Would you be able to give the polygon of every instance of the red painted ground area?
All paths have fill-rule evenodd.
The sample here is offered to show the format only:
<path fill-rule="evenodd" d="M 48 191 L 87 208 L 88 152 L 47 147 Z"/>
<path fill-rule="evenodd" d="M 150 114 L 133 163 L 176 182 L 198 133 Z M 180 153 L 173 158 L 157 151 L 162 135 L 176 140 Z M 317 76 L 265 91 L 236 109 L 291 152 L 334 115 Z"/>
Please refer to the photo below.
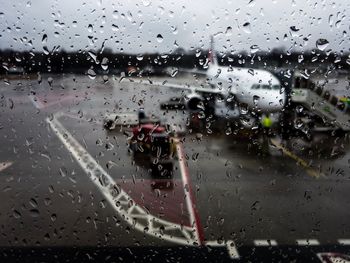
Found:
<path fill-rule="evenodd" d="M 163 179 L 153 180 L 143 179 L 133 181 L 134 180 L 121 180 L 117 181 L 118 185 L 131 196 L 136 203 L 147 210 L 153 215 L 160 218 L 177 224 L 181 224 L 186 226 L 190 226 L 190 219 L 185 199 L 185 194 L 181 180 Z"/>

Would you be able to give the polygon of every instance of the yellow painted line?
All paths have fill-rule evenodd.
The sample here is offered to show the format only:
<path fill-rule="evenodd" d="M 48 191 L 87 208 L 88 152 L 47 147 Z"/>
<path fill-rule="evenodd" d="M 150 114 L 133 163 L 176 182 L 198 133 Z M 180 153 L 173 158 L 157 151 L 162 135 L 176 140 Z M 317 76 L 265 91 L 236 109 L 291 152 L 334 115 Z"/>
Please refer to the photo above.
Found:
<path fill-rule="evenodd" d="M 274 139 L 270 139 L 271 143 L 277 148 L 281 150 L 287 156 L 294 160 L 304 168 L 305 168 L 306 171 L 308 175 L 313 176 L 311 177 L 319 178 L 321 175 L 317 170 L 311 167 L 310 166 L 307 162 L 296 155 L 284 147 L 280 144 Z"/>

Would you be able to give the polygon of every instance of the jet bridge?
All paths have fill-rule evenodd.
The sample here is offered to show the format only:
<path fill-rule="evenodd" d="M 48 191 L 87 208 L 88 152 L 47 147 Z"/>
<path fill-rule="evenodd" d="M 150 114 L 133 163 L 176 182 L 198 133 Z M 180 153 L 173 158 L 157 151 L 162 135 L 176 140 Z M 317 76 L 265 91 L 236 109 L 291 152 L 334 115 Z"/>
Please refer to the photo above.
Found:
<path fill-rule="evenodd" d="M 308 118 L 309 122 L 314 122 L 312 126 L 312 131 L 323 131 L 339 129 L 346 131 L 350 131 L 350 105 L 347 100 L 341 100 L 337 95 L 333 94 L 331 90 L 326 88 L 329 79 L 321 80 L 306 79 L 300 72 L 295 72 L 293 76 L 292 83 L 291 101 L 294 106 L 295 111 L 298 112 L 297 106 L 300 105 L 308 111 L 312 116 L 312 118 Z M 315 121 L 318 116 L 320 121 Z M 304 123 L 306 118 L 302 119 Z"/>

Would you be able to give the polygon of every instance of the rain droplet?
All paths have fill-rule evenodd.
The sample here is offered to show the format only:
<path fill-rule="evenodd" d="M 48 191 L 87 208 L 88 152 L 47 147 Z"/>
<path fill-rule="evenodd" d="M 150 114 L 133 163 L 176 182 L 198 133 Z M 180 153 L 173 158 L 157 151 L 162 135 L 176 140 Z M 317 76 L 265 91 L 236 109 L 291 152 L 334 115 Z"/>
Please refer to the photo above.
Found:
<path fill-rule="evenodd" d="M 226 33 L 225 31 L 226 36 L 231 36 L 232 34 L 232 28 L 230 25 L 228 28 L 227 26 Z"/>
<path fill-rule="evenodd" d="M 93 59 L 96 64 L 98 64 L 97 59 L 97 57 L 95 53 L 91 51 L 88 51 L 88 53 L 92 59 Z"/>
<path fill-rule="evenodd" d="M 57 218 L 57 215 L 56 214 L 52 214 L 51 217 L 52 222 L 55 222 Z"/>
<path fill-rule="evenodd" d="M 15 210 L 14 209 L 13 214 L 14 218 L 18 219 L 21 218 L 21 213 L 19 211 Z"/>
<path fill-rule="evenodd" d="M 296 107 L 296 111 L 299 113 L 301 113 L 303 110 L 303 106 L 299 105 Z"/>
<path fill-rule="evenodd" d="M 96 78 L 96 74 L 94 70 L 93 69 L 89 69 L 87 73 L 90 79 L 95 79 Z"/>
<path fill-rule="evenodd" d="M 52 76 L 51 78 L 50 76 L 47 80 L 49 85 L 52 86 L 53 80 Z"/>
<path fill-rule="evenodd" d="M 30 211 L 30 215 L 33 217 L 39 217 L 40 215 L 39 210 L 37 209 L 31 209 Z"/>
<path fill-rule="evenodd" d="M 303 125 L 303 124 L 302 120 L 298 119 L 294 122 L 294 126 L 296 129 L 300 129 Z"/>
<path fill-rule="evenodd" d="M 290 29 L 295 32 L 297 32 L 301 29 L 297 28 L 295 27 L 297 26 L 291 26 Z"/>
<path fill-rule="evenodd" d="M 49 55 L 49 51 L 46 45 L 45 47 L 44 45 L 43 50 L 45 55 Z"/>
<path fill-rule="evenodd" d="M 254 75 L 254 69 L 250 69 L 252 68 L 248 69 L 248 73 L 252 75 L 253 77 Z"/>
<path fill-rule="evenodd" d="M 42 37 L 42 43 L 45 44 L 47 43 L 47 37 L 48 39 L 47 34 L 44 34 Z"/>
<path fill-rule="evenodd" d="M 163 36 L 160 34 L 158 34 L 157 36 L 157 40 L 160 44 L 163 40 Z"/>
<path fill-rule="evenodd" d="M 93 29 L 93 27 L 90 23 L 88 26 L 88 32 L 92 33 Z"/>
<path fill-rule="evenodd" d="M 173 68 L 171 71 L 171 75 L 170 73 L 171 77 L 175 77 L 179 71 L 178 68 Z"/>
<path fill-rule="evenodd" d="M 298 63 L 301 63 L 304 59 L 304 57 L 301 53 L 298 57 Z"/>
<path fill-rule="evenodd" d="M 251 32 L 251 24 L 248 22 L 247 22 L 243 24 L 243 28 L 244 32 L 250 34 Z"/>
<path fill-rule="evenodd" d="M 319 50 L 324 51 L 327 47 L 329 45 L 329 41 L 325 39 L 318 39 L 316 42 L 316 46 Z"/>
<path fill-rule="evenodd" d="M 251 53 L 253 54 L 259 51 L 260 49 L 258 45 L 252 45 L 250 48 Z"/>
<path fill-rule="evenodd" d="M 143 5 L 147 7 L 148 6 L 152 3 L 148 0 L 142 0 Z"/>
<path fill-rule="evenodd" d="M 119 31 L 119 26 L 114 24 L 112 24 L 112 31 Z"/>
<path fill-rule="evenodd" d="M 108 58 L 105 57 L 102 59 L 101 66 L 103 70 L 107 70 L 108 68 L 108 62 L 109 62 Z"/>
<path fill-rule="evenodd" d="M 256 107 L 258 103 L 258 102 L 260 98 L 260 97 L 256 95 L 254 95 L 253 98 L 253 102 Z"/>
<path fill-rule="evenodd" d="M 114 19 L 118 19 L 118 11 L 116 10 L 114 10 L 112 15 Z"/>

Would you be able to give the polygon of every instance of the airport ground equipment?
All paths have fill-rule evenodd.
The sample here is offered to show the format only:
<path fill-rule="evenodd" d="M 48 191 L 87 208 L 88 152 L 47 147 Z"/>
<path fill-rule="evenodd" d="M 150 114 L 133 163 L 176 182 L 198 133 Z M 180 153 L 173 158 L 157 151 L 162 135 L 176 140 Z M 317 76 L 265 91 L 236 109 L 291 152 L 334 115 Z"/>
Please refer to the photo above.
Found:
<path fill-rule="evenodd" d="M 162 176 L 171 174 L 173 167 L 173 159 L 175 146 L 173 140 L 170 136 L 165 127 L 159 124 L 153 123 L 142 123 L 132 129 L 132 136 L 129 141 L 129 148 L 133 153 L 135 158 L 140 158 L 146 159 L 147 164 L 148 163 L 153 175 L 160 175 Z"/>

